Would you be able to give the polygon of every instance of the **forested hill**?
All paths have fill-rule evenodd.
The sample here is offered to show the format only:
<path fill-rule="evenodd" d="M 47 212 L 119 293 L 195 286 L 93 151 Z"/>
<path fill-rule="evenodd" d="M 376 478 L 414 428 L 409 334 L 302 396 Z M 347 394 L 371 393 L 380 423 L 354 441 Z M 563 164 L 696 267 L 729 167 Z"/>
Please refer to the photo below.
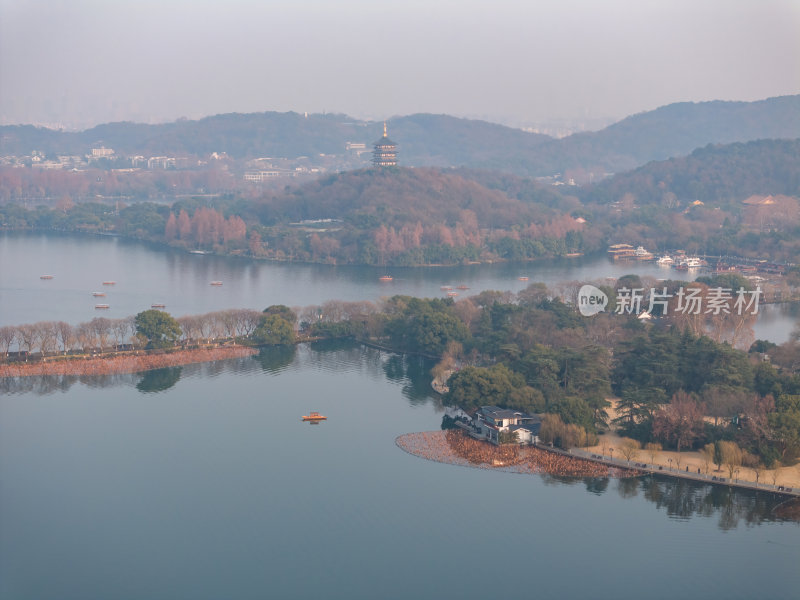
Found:
<path fill-rule="evenodd" d="M 794 139 L 800 137 L 800 95 L 773 98 L 755 102 L 730 102 L 676 103 L 629 117 L 598 132 L 577 134 L 559 141 L 562 164 L 568 164 L 570 155 L 588 167 L 593 159 L 608 167 L 608 171 L 619 172 L 631 169 L 651 161 L 686 155 L 698 148 L 713 144 L 723 144 L 764 139 Z"/>
<path fill-rule="evenodd" d="M 493 126 L 491 130 L 474 127 L 475 122 L 430 115 L 414 115 L 397 119 L 392 122 L 395 141 L 403 140 L 401 147 L 403 164 L 425 164 L 495 169 L 526 176 L 540 176 L 580 169 L 598 173 L 628 171 L 652 161 L 685 155 L 709 144 L 723 144 L 764 139 L 792 139 L 800 137 L 800 94 L 769 99 L 756 102 L 731 102 L 677 103 L 629 117 L 598 132 L 576 134 L 559 140 Z"/>
<path fill-rule="evenodd" d="M 508 229 L 561 217 L 564 213 L 564 198 L 547 186 L 509 176 L 493 179 L 490 175 L 466 171 L 451 172 L 430 168 L 402 168 L 368 169 L 332 175 L 279 193 L 255 203 L 259 208 L 261 222 L 268 225 L 314 219 L 342 219 L 361 229 L 372 229 L 382 225 L 399 228 L 420 222 L 425 225 L 454 225 L 463 219 L 463 211 L 469 211 L 476 220 L 472 227 L 486 229 Z"/>
<path fill-rule="evenodd" d="M 688 156 L 651 163 L 629 172 L 621 174 L 585 190 L 583 196 L 586 201 L 603 203 L 619 201 L 625 194 L 632 194 L 632 199 L 638 204 L 672 204 L 685 206 L 693 201 L 714 202 L 716 206 L 730 207 L 755 194 L 800 196 L 800 139 L 788 140 L 767 140 L 721 145 L 710 145 L 696 150 Z"/>
<path fill-rule="evenodd" d="M 235 159 L 247 159 L 259 157 L 292 157 L 342 153 L 347 142 L 370 143 L 380 137 L 379 126 L 357 121 L 342 115 L 305 115 L 297 113 L 266 112 L 262 113 L 216 115 L 198 120 L 181 120 L 170 123 L 151 125 L 126 122 L 105 124 L 80 132 L 64 132 L 26 126 L 0 126 L 0 154 L 28 154 L 34 149 L 51 154 L 85 154 L 93 147 L 106 146 L 123 155 L 207 155 L 214 152 L 225 152 Z"/>
<path fill-rule="evenodd" d="M 406 166 L 455 166 L 500 170 L 526 176 L 550 175 L 581 168 L 596 173 L 625 171 L 652 161 L 683 155 L 709 144 L 740 142 L 769 138 L 800 138 L 800 94 L 752 102 L 711 102 L 674 104 L 627 118 L 599 132 L 576 134 L 560 140 L 486 122 L 440 115 L 420 114 L 392 118 L 389 122 L 390 137 L 398 143 L 401 163 Z M 219 115 L 195 121 L 185 120 L 156 125 L 111 123 L 80 132 L 62 132 L 26 126 L 0 126 L 0 155 L 29 155 L 34 149 L 50 154 L 87 154 L 91 148 L 106 145 L 122 155 L 207 155 L 213 152 L 225 152 L 234 159 L 311 156 L 322 154 L 344 154 L 346 142 L 364 143 L 368 147 L 382 135 L 382 123 L 362 122 L 343 115 L 264 112 L 260 113 Z"/>

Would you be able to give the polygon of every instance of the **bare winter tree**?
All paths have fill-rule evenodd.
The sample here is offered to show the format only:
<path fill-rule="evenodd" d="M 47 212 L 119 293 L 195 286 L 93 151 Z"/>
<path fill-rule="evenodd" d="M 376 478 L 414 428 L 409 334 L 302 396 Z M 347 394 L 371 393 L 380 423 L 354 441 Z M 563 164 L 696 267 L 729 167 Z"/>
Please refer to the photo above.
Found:
<path fill-rule="evenodd" d="M 0 347 L 4 352 L 7 359 L 11 347 L 17 339 L 17 328 L 10 326 L 0 327 Z"/>
<path fill-rule="evenodd" d="M 746 392 L 725 387 L 715 386 L 707 386 L 702 393 L 702 398 L 705 405 L 707 415 L 714 417 L 714 423 L 716 427 L 719 423 L 719 420 L 729 418 L 741 413 L 746 405 L 748 400 L 748 396 Z"/>
<path fill-rule="evenodd" d="M 210 343 L 210 338 L 214 335 L 215 327 L 215 322 L 214 313 L 210 313 L 203 315 L 199 315 L 196 317 L 198 320 L 198 329 L 201 337 L 205 339 L 207 343 Z"/>
<path fill-rule="evenodd" d="M 93 326 L 89 323 L 85 322 L 79 324 L 74 331 L 79 345 L 84 352 L 87 352 L 93 349 L 97 345 L 96 341 L 96 337 Z"/>
<path fill-rule="evenodd" d="M 74 328 L 70 324 L 63 321 L 56 322 L 57 339 L 61 346 L 61 350 L 65 355 L 75 342 Z"/>
<path fill-rule="evenodd" d="M 93 330 L 101 350 L 108 345 L 108 341 L 112 330 L 112 324 L 111 320 L 103 317 L 96 317 L 89 322 Z"/>
<path fill-rule="evenodd" d="M 43 355 L 46 354 L 51 354 L 55 352 L 57 348 L 58 330 L 55 322 L 51 321 L 45 321 L 35 324 L 38 336 L 40 349 Z"/>
<path fill-rule="evenodd" d="M 325 302 L 322 306 L 322 320 L 328 322 L 338 322 L 343 319 L 344 311 L 344 303 L 340 301 L 332 300 Z"/>
<path fill-rule="evenodd" d="M 30 353 L 33 352 L 37 342 L 37 328 L 33 325 L 25 324 L 17 327 L 17 340 L 21 351 Z"/>
<path fill-rule="evenodd" d="M 251 335 L 259 325 L 262 314 L 260 311 L 249 309 L 240 309 L 237 313 L 238 328 L 239 335 L 247 337 Z"/>
<path fill-rule="evenodd" d="M 112 320 L 111 332 L 114 339 L 115 347 L 119 347 L 120 345 L 125 343 L 134 330 L 133 321 L 132 317 Z"/>
<path fill-rule="evenodd" d="M 314 323 L 318 321 L 318 316 L 321 315 L 321 307 L 310 305 L 312 306 L 307 306 L 301 309 L 299 313 L 299 318 L 301 322 L 310 323 Z"/>
<path fill-rule="evenodd" d="M 226 335 L 226 328 L 223 313 L 226 311 L 216 311 L 209 315 L 211 321 L 212 327 L 212 338 L 220 338 Z"/>
<path fill-rule="evenodd" d="M 199 339 L 202 335 L 200 324 L 198 317 L 189 315 L 187 316 L 180 317 L 176 319 L 180 325 L 183 337 L 188 342 Z"/>

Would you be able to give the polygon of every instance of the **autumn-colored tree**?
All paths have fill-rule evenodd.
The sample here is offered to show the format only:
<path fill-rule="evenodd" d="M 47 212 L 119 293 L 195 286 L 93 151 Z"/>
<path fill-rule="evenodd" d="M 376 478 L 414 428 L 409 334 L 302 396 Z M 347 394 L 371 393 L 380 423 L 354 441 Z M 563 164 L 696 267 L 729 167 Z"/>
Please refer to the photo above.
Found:
<path fill-rule="evenodd" d="M 655 459 L 658 454 L 662 449 L 661 444 L 652 442 L 650 442 L 645 445 L 645 449 L 647 453 L 650 458 L 650 463 L 655 463 Z"/>
<path fill-rule="evenodd" d="M 170 213 L 170 215 L 165 226 L 165 230 L 164 235 L 167 242 L 174 241 L 178 236 L 178 224 L 177 219 L 174 213 Z"/>
<path fill-rule="evenodd" d="M 315 233 L 311 235 L 310 244 L 312 251 L 312 257 L 316 260 L 323 259 L 330 262 L 340 247 L 340 242 L 335 238 L 328 236 L 322 237 Z"/>
<path fill-rule="evenodd" d="M 539 438 L 542 443 L 547 444 L 557 445 L 562 436 L 565 425 L 559 416 L 554 414 L 544 414 L 542 417 L 542 422 L 539 434 Z"/>
<path fill-rule="evenodd" d="M 728 470 L 729 477 L 733 478 L 735 471 L 742 465 L 743 457 L 743 451 L 735 442 L 727 441 L 720 441 L 719 444 L 722 457 L 722 464 L 724 464 Z"/>
<path fill-rule="evenodd" d="M 73 208 L 74 208 L 75 204 L 69 194 L 63 194 L 59 200 L 56 205 L 56 209 L 60 211 L 65 214 Z"/>
<path fill-rule="evenodd" d="M 222 237 L 225 245 L 245 239 L 247 231 L 245 223 L 239 216 L 232 215 L 224 222 Z"/>
<path fill-rule="evenodd" d="M 716 453 L 715 444 L 711 443 L 707 443 L 701 450 L 701 456 L 704 463 L 704 467 L 705 473 L 708 473 L 710 464 L 714 462 L 715 452 Z"/>
<path fill-rule="evenodd" d="M 635 458 L 641 448 L 641 445 L 639 441 L 629 438 L 621 438 L 620 451 L 627 461 L 629 462 Z"/>
<path fill-rule="evenodd" d="M 692 395 L 688 394 L 680 389 L 673 397 L 670 404 L 656 412 L 653 419 L 653 434 L 656 438 L 675 446 L 679 453 L 683 447 L 690 447 L 703 431 L 703 410 Z"/>
<path fill-rule="evenodd" d="M 559 415 L 553 414 L 544 414 L 542 417 L 542 423 L 539 434 L 540 441 L 546 444 L 551 444 L 566 449 L 588 445 L 597 441 L 596 436 L 591 435 L 582 427 L 576 424 L 565 424 Z"/>
<path fill-rule="evenodd" d="M 255 231 L 251 231 L 249 236 L 248 245 L 249 250 L 251 255 L 256 256 L 262 256 L 264 253 L 264 249 L 266 244 L 262 242 L 262 238 L 260 234 Z"/>
<path fill-rule="evenodd" d="M 178 216 L 177 221 L 177 231 L 179 238 L 183 240 L 187 240 L 191 237 L 192 226 L 191 219 L 185 209 L 181 209 Z"/>

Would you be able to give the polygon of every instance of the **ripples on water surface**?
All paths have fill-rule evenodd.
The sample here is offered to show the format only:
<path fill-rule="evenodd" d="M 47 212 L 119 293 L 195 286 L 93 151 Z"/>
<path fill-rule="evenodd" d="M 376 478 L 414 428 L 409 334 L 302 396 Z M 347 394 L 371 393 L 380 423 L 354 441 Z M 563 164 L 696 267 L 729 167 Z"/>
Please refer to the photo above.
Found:
<path fill-rule="evenodd" d="M 429 363 L 350 344 L 336 343 L 265 351 L 256 357 L 169 369 L 156 373 L 78 380 L 13 380 L 0 395 L 0 598 L 119 599 L 318 598 L 485 598 L 524 584 L 525 594 L 563 597 L 796 598 L 800 556 L 800 526 L 772 517 L 772 496 L 657 478 L 568 480 L 453 467 L 412 457 L 393 445 L 397 434 L 437 428 L 442 412 L 428 386 Z M 299 421 L 311 409 L 330 418 L 317 426 Z"/>

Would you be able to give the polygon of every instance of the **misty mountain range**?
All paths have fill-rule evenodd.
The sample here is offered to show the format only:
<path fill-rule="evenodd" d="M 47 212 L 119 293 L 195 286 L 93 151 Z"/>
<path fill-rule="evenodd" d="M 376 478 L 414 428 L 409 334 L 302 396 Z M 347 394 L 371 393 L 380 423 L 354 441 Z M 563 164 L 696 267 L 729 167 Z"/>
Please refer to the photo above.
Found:
<path fill-rule="evenodd" d="M 577 169 L 599 173 L 628 171 L 652 161 L 685 155 L 705 145 L 768 139 L 800 139 L 800 95 L 771 98 L 755 102 L 727 102 L 677 103 L 631 116 L 598 132 L 579 133 L 560 139 L 490 123 L 442 115 L 418 114 L 389 119 L 389 137 L 398 144 L 402 166 L 463 167 L 500 170 L 524 176 L 545 176 Z M 383 134 L 383 123 L 358 121 L 340 114 L 264 113 L 217 115 L 194 121 L 184 120 L 154 125 L 125 122 L 104 124 L 81 132 L 56 131 L 27 125 L 0 127 L 0 155 L 27 155 L 36 149 L 49 155 L 88 153 L 91 147 L 107 146 L 120 155 L 142 155 L 201 156 L 224 152 L 234 159 L 311 156 L 343 153 L 347 142 L 371 144 Z"/>

